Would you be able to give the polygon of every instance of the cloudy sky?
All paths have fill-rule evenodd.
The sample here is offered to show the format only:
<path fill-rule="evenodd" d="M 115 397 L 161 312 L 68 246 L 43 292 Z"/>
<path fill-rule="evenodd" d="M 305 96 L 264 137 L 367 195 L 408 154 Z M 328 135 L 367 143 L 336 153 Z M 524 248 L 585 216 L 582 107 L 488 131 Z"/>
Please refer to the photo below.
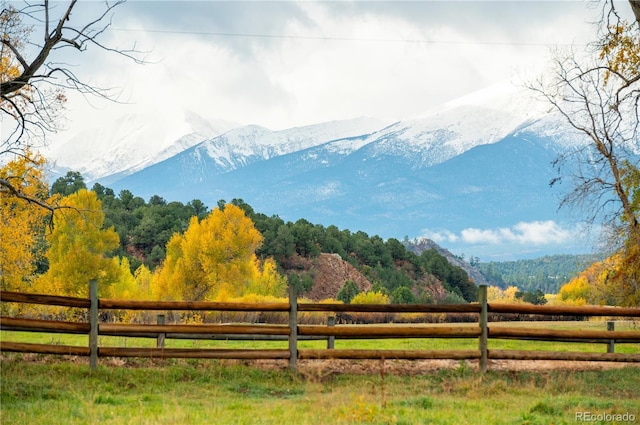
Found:
<path fill-rule="evenodd" d="M 366 115 L 390 122 L 422 114 L 450 100 L 505 81 L 519 84 L 536 79 L 548 66 L 553 48 L 581 50 L 596 37 L 593 23 L 599 18 L 601 5 L 593 1 L 317 1 L 288 2 L 270 1 L 159 1 L 130 0 L 114 9 L 111 26 L 99 38 L 105 46 L 121 49 L 137 48 L 147 64 L 141 65 L 119 55 L 93 48 L 81 53 L 66 49 L 53 59 L 70 65 L 78 76 L 95 85 L 113 88 L 119 103 L 68 93 L 65 130 L 48 140 L 53 144 L 61 143 L 86 128 L 101 127 L 125 113 L 150 112 L 168 117 L 187 108 L 209 119 L 220 119 L 242 124 L 258 124 L 274 130 Z M 458 233 L 424 229 L 425 235 L 444 244 L 484 245 L 564 243 L 577 232 L 560 227 L 551 220 L 495 229 L 467 229 Z M 70 24 L 81 25 L 101 14 L 103 2 L 81 0 L 72 16 Z M 624 16 L 631 16 L 627 0 L 616 3 Z"/>
<path fill-rule="evenodd" d="M 122 48 L 134 47 L 145 52 L 146 65 L 139 65 L 125 58 L 95 49 L 64 59 L 74 65 L 78 74 L 101 86 L 116 88 L 122 105 L 69 95 L 66 127 L 70 130 L 57 136 L 62 139 L 79 129 L 126 113 L 161 108 L 166 114 L 186 107 L 207 117 L 247 124 L 258 124 L 275 130 L 331 120 L 367 116 L 393 121 L 422 113 L 444 102 L 499 82 L 530 80 L 543 70 L 554 46 L 583 48 L 594 36 L 593 22 L 599 14 L 599 6 L 582 1 L 408 1 L 255 2 L 241 1 L 128 1 L 115 9 L 111 27 L 101 38 L 107 46 Z M 79 23 L 98 10 L 102 3 L 85 1 L 80 3 L 72 19 Z M 623 1 L 619 9 L 629 9 Z"/>

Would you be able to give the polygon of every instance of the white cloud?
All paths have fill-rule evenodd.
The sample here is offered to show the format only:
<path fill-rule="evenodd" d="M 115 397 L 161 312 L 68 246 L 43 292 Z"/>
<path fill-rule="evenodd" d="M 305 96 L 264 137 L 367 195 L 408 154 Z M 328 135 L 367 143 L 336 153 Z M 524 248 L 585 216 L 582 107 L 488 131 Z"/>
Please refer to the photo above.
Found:
<path fill-rule="evenodd" d="M 472 228 L 464 229 L 461 233 L 461 240 L 467 243 L 474 244 L 490 244 L 513 243 L 535 245 L 558 244 L 566 242 L 574 237 L 574 232 L 563 227 L 551 220 L 545 221 L 520 222 L 510 228 L 482 229 Z"/>
<path fill-rule="evenodd" d="M 464 242 L 473 244 L 486 243 L 493 244 L 497 244 L 504 240 L 506 236 L 510 233 L 509 229 L 504 228 L 496 229 L 485 229 L 470 228 L 464 229 L 461 233 L 461 237 Z"/>
<path fill-rule="evenodd" d="M 461 238 L 453 232 L 446 230 L 435 230 L 423 229 L 421 237 L 426 238 L 432 240 L 437 243 L 452 243 L 456 242 Z"/>
<path fill-rule="evenodd" d="M 512 244 L 536 246 L 546 245 L 563 244 L 578 236 L 579 231 L 575 228 L 571 229 L 566 228 L 551 220 L 545 221 L 520 222 L 510 227 L 502 227 L 485 229 L 475 228 L 466 228 L 458 233 L 445 229 L 423 229 L 420 236 L 432 240 L 437 243 L 480 245 L 489 245 Z"/>
<path fill-rule="evenodd" d="M 169 110 L 187 107 L 205 116 L 278 129 L 358 116 L 371 116 L 387 120 L 395 120 L 418 114 L 444 102 L 505 80 L 518 80 L 524 70 L 537 70 L 549 55 L 547 44 L 585 43 L 594 30 L 585 23 L 593 12 L 573 2 L 530 3 L 525 13 L 520 2 L 481 2 L 476 5 L 452 2 L 361 2 L 336 4 L 328 2 L 190 2 L 133 2 L 115 12 L 113 29 L 104 34 L 105 45 L 129 47 L 135 42 L 140 49 L 150 51 L 148 66 L 140 66 L 96 49 L 62 62 L 79 64 L 77 72 L 102 85 L 121 88 L 126 105 L 94 101 L 99 109 L 88 108 L 86 101 L 70 93 L 68 128 L 74 132 L 87 123 L 104 122 L 107 118 L 159 105 Z"/>

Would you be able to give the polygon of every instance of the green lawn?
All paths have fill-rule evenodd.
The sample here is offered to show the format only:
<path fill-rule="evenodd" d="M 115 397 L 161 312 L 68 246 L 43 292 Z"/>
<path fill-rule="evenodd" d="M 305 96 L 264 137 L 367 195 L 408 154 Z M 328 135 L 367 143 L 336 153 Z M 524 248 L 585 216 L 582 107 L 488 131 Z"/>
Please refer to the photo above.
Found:
<path fill-rule="evenodd" d="M 7 353 L 0 356 L 1 375 L 0 424 L 9 424 L 318 424 L 573 424 L 579 414 L 612 415 L 633 415 L 640 424 L 640 367 L 583 371 L 570 370 L 510 371 L 491 370 L 483 377 L 466 362 L 454 363 L 455 367 L 415 374 L 417 367 L 412 367 L 413 376 L 395 374 L 390 362 L 348 362 L 353 368 L 367 370 L 367 374 L 336 373 L 340 363 L 301 362 L 300 374 L 294 375 L 286 370 L 286 361 L 259 367 L 251 362 L 199 360 L 100 359 L 98 370 L 90 371 L 87 360 L 55 356 Z M 476 349 L 479 342 L 475 339 L 336 340 L 335 348 L 449 350 L 456 349 Z M 489 348 L 500 349 L 606 352 L 605 344 L 545 342 L 508 340 L 489 340 Z M 88 346 L 88 336 L 1 331 L 0 340 L 38 343 Z M 217 341 L 167 340 L 167 347 L 268 348 L 287 349 L 287 341 Z M 499 325 L 560 329 L 606 329 L 605 321 L 583 322 L 512 322 Z M 100 346 L 154 347 L 155 339 L 100 336 Z M 618 344 L 615 352 L 640 354 L 640 344 Z M 299 348 L 324 348 L 326 341 L 300 341 Z M 617 322 L 616 330 L 638 330 L 637 322 Z"/>
<path fill-rule="evenodd" d="M 483 379 L 465 363 L 459 363 L 458 367 L 427 372 L 414 376 L 405 376 L 373 371 L 365 375 L 303 373 L 296 376 L 285 370 L 259 368 L 239 362 L 170 360 L 162 362 L 139 360 L 121 363 L 105 362 L 94 371 L 90 371 L 85 361 L 75 362 L 51 356 L 5 354 L 0 357 L 0 411 L 3 424 L 323 424 L 573 424 L 580 411 L 595 414 L 631 414 L 640 422 L 640 368 L 591 371 L 488 372 Z"/>

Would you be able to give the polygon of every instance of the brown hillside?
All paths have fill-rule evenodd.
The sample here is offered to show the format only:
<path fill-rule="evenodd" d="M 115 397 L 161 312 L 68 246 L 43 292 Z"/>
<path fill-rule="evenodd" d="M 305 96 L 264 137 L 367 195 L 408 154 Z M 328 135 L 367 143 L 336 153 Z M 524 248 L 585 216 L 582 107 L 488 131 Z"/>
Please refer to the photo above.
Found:
<path fill-rule="evenodd" d="M 360 290 L 365 291 L 370 290 L 372 285 L 370 281 L 355 268 L 350 264 L 342 259 L 338 254 L 331 254 L 321 253 L 311 267 L 314 278 L 313 286 L 311 290 L 304 294 L 305 297 L 315 301 L 331 298 L 335 299 L 337 294 L 348 279 L 354 281 Z"/>

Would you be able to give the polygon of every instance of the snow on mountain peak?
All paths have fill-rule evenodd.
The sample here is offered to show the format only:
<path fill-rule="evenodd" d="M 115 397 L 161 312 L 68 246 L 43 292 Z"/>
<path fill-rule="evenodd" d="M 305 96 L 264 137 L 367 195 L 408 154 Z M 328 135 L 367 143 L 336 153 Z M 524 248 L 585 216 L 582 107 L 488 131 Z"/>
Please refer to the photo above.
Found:
<path fill-rule="evenodd" d="M 546 112 L 544 105 L 537 100 L 529 90 L 505 83 L 501 83 L 448 102 L 436 109 L 431 109 L 425 113 L 394 124 L 385 130 L 383 135 L 374 135 L 368 142 L 377 142 L 377 150 L 382 153 L 402 154 L 403 150 L 414 156 L 414 160 L 424 165 L 432 165 L 443 161 L 479 145 L 494 143 L 545 116 Z"/>
<path fill-rule="evenodd" d="M 240 126 L 228 122 L 205 119 L 197 113 L 187 110 L 178 111 L 163 109 L 125 115 L 116 120 L 79 133 L 65 142 L 53 147 L 47 155 L 61 172 L 68 169 L 79 171 L 90 181 L 116 175 L 125 176 L 190 149 L 196 157 L 208 156 L 217 166 L 217 172 L 230 171 L 251 163 L 323 145 L 331 152 L 346 155 L 369 144 L 373 154 L 389 154 L 407 157 L 417 166 L 427 166 L 439 163 L 479 145 L 494 143 L 534 123 L 539 126 L 546 113 L 545 109 L 528 90 L 509 84 L 498 84 L 446 103 L 438 108 L 393 124 L 380 120 L 366 117 L 327 122 L 275 131 L 256 125 Z"/>
<path fill-rule="evenodd" d="M 204 152 L 225 170 L 229 171 L 259 159 L 265 160 L 277 156 L 295 152 L 323 144 L 331 141 L 356 137 L 372 133 L 385 126 L 388 122 L 366 117 L 362 117 L 349 120 L 334 121 L 276 131 L 253 125 L 237 128 L 219 136 L 204 142 L 195 148 L 200 153 Z"/>
<path fill-rule="evenodd" d="M 56 168 L 63 170 L 68 169 L 82 172 L 88 180 L 92 180 L 118 173 L 129 174 L 170 157 L 204 140 L 220 134 L 238 125 L 221 120 L 215 121 L 206 120 L 192 111 L 185 110 L 178 113 L 164 113 L 167 111 L 147 111 L 122 116 L 113 121 L 80 132 L 63 142 L 50 147 L 45 155 L 54 162 Z"/>

